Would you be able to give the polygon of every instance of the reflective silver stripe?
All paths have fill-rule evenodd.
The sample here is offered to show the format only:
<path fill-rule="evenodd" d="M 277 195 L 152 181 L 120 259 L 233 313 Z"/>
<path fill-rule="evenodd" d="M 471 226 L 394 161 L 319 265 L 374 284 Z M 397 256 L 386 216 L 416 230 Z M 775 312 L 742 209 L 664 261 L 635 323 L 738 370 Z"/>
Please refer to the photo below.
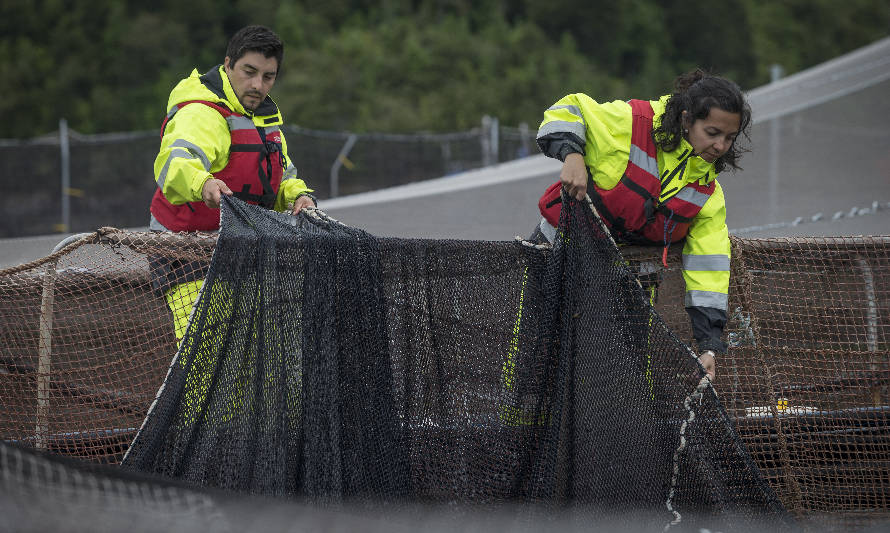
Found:
<path fill-rule="evenodd" d="M 710 197 L 711 196 L 700 192 L 691 186 L 688 185 L 682 189 L 674 196 L 677 198 L 701 207 L 705 205 L 705 204 Z"/>
<path fill-rule="evenodd" d="M 298 176 L 297 168 L 291 164 L 284 172 L 282 179 L 282 182 L 288 180 L 292 179 L 296 179 Z"/>
<path fill-rule="evenodd" d="M 542 125 L 537 134 L 537 139 L 553 133 L 566 132 L 573 133 L 583 140 L 585 139 L 585 128 L 584 124 L 577 122 L 557 121 L 553 121 Z"/>
<path fill-rule="evenodd" d="M 277 126 L 266 127 L 265 130 L 266 134 L 270 134 L 271 133 L 280 131 L 280 128 Z"/>
<path fill-rule="evenodd" d="M 539 227 L 544 236 L 548 241 L 549 243 L 553 243 L 555 240 L 556 232 L 556 228 L 551 225 L 543 216 L 540 222 Z"/>
<path fill-rule="evenodd" d="M 179 158 L 190 159 L 198 159 L 197 157 L 188 151 L 183 149 L 173 149 L 170 153 L 158 177 L 157 182 L 158 186 L 163 193 L 164 183 L 165 183 L 169 167 L 173 159 Z"/>
<path fill-rule="evenodd" d="M 168 120 L 176 113 L 180 110 L 180 106 L 176 105 L 167 113 L 166 117 Z"/>
<path fill-rule="evenodd" d="M 659 172 L 656 158 L 650 156 L 641 148 L 631 143 L 629 159 L 632 163 L 650 174 L 657 179 L 659 179 Z"/>
<path fill-rule="evenodd" d="M 555 105 L 547 109 L 548 111 L 562 109 L 566 109 L 573 114 L 577 116 L 583 120 L 583 116 L 578 106 L 572 105 Z"/>
<path fill-rule="evenodd" d="M 730 271 L 730 257 L 724 254 L 700 255 L 696 255 L 682 254 L 682 261 L 683 269 L 693 271 Z"/>
<path fill-rule="evenodd" d="M 210 171 L 210 162 L 208 157 L 202 149 L 196 145 L 183 139 L 177 139 L 171 144 L 171 148 L 186 148 L 191 153 L 201 159 L 205 170 Z"/>
<path fill-rule="evenodd" d="M 728 306 L 728 295 L 721 293 L 709 291 L 690 290 L 685 293 L 685 307 L 709 307 L 726 311 Z"/>
<path fill-rule="evenodd" d="M 256 129 L 256 127 L 251 119 L 241 116 L 230 115 L 226 118 L 230 131 L 241 130 Z"/>
<path fill-rule="evenodd" d="M 167 232 L 171 231 L 160 223 L 154 216 L 154 215 L 150 213 L 150 218 L 149 229 L 153 231 L 167 231 Z"/>

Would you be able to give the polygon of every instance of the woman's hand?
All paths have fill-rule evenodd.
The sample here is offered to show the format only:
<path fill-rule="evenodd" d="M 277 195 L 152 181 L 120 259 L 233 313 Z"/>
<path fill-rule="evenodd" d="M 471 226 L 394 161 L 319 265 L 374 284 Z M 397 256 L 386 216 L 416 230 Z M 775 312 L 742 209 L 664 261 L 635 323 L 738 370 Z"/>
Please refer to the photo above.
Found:
<path fill-rule="evenodd" d="M 578 152 L 567 154 L 560 175 L 560 179 L 566 192 L 577 200 L 582 200 L 585 198 L 588 182 L 588 171 L 583 156 Z"/>
<path fill-rule="evenodd" d="M 698 358 L 699 361 L 704 368 L 711 381 L 714 381 L 715 377 L 716 367 L 716 358 L 715 353 L 711 350 L 705 350 Z"/>

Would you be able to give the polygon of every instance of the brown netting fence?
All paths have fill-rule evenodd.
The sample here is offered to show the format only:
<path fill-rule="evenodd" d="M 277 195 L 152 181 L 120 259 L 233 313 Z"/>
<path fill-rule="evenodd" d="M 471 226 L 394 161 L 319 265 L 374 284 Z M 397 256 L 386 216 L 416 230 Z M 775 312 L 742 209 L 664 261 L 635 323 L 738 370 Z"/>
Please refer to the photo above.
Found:
<path fill-rule="evenodd" d="M 890 519 L 890 236 L 772 239 L 732 239 L 733 246 L 728 355 L 719 358 L 715 390 L 757 466 L 783 504 L 805 524 L 845 529 Z M 118 464 L 143 421 L 176 352 L 172 319 L 163 296 L 153 287 L 149 262 L 162 257 L 182 267 L 183 279 L 194 279 L 195 269 L 209 264 L 217 236 L 140 233 L 103 228 L 41 260 L 0 271 L 0 440 L 100 463 Z M 692 340 L 683 301 L 679 246 L 674 246 L 668 257 L 669 269 L 660 268 L 660 249 L 628 247 L 622 250 L 625 260 L 638 272 L 649 272 L 648 281 L 657 283 L 656 310 L 680 338 Z"/>

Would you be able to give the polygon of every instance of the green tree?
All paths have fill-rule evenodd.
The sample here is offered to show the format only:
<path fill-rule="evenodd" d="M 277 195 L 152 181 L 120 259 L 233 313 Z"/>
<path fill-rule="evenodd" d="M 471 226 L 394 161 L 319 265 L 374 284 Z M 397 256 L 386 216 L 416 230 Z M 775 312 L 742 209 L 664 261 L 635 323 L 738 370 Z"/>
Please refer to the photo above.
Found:
<path fill-rule="evenodd" d="M 194 68 L 205 71 L 223 60 L 227 38 L 244 24 L 257 23 L 273 27 L 286 43 L 285 60 L 275 92 L 289 120 L 312 128 L 369 131 L 455 130 L 476 126 L 482 114 L 496 115 L 504 124 L 537 123 L 542 109 L 564 94 L 583 91 L 599 99 L 657 96 L 667 90 L 676 74 L 701 65 L 734 79 L 746 89 L 768 82 L 770 64 L 779 63 L 790 74 L 890 35 L 890 4 L 884 0 L 731 0 L 718 4 L 701 0 L 592 0 L 582 6 L 567 0 L 509 2 L 505 0 L 333 0 L 321 3 L 304 0 L 190 0 L 186 10 L 181 1 L 161 0 L 150 6 L 135 0 L 94 0 L 88 3 L 57 0 L 7 0 L 0 4 L 0 109 L 0 137 L 29 137 L 53 132 L 63 116 L 74 130 L 86 133 L 158 129 L 170 89 Z"/>
<path fill-rule="evenodd" d="M 301 49 L 285 58 L 284 75 L 275 89 L 289 120 L 310 127 L 339 130 L 377 131 L 456 130 L 477 126 L 483 114 L 498 116 L 502 123 L 537 122 L 543 109 L 565 93 L 565 87 L 614 95 L 621 83 L 600 73 L 579 54 L 570 36 L 554 43 L 535 25 L 528 23 L 511 25 L 502 20 L 475 34 L 466 19 L 448 16 L 419 27 L 411 17 L 400 17 L 379 28 L 349 27 L 326 37 L 313 49 Z"/>
<path fill-rule="evenodd" d="M 780 64 L 787 74 L 797 72 L 890 35 L 890 3 L 880 0 L 848 0 L 841 2 L 830 0 L 785 0 L 778 2 L 767 0 L 745 0 L 746 11 L 749 15 L 752 32 L 752 48 L 755 58 L 755 74 L 751 86 L 768 83 L 770 64 Z"/>

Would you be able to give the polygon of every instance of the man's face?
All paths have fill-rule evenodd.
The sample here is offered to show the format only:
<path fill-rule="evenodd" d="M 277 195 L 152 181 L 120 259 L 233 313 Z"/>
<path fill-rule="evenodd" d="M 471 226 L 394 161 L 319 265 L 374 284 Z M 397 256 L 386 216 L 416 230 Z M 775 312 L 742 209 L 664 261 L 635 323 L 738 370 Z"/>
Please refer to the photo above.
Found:
<path fill-rule="evenodd" d="M 247 52 L 232 65 L 229 56 L 225 57 L 224 64 L 227 75 L 238 99 L 246 110 L 254 111 L 266 97 L 270 91 L 276 79 L 278 68 L 278 60 L 274 57 L 265 57 L 261 52 Z"/>

